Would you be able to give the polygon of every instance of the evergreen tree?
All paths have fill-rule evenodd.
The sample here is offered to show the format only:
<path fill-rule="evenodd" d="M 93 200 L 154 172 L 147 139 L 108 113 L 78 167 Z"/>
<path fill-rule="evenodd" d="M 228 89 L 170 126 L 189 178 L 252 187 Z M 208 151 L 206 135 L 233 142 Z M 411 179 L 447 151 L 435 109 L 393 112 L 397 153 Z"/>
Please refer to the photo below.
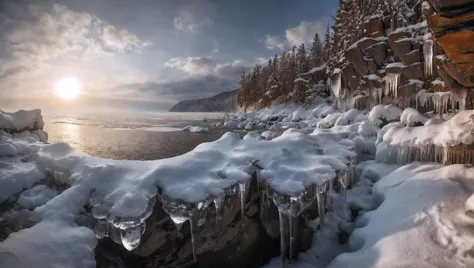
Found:
<path fill-rule="evenodd" d="M 323 49 L 323 61 L 326 62 L 330 59 L 332 55 L 331 50 L 331 33 L 329 25 L 325 33 Z M 313 67 L 315 67 L 314 65 Z M 314 44 L 313 45 L 314 47 Z"/>
<path fill-rule="evenodd" d="M 309 56 L 310 60 L 310 66 L 311 68 L 320 66 L 325 60 L 323 57 L 323 46 L 321 42 L 321 40 L 318 33 L 316 33 L 313 40 L 312 47 L 311 47 Z"/>
<path fill-rule="evenodd" d="M 299 48 L 298 49 L 296 56 L 296 72 L 297 76 L 308 72 L 309 71 L 309 67 L 306 49 L 304 44 L 301 44 Z"/>

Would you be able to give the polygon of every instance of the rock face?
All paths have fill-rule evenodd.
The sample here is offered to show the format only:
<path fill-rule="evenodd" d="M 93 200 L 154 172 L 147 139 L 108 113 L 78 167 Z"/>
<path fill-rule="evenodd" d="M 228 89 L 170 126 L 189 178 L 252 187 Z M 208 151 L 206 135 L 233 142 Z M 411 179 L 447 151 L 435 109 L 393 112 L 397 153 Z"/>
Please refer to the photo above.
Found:
<path fill-rule="evenodd" d="M 470 88 L 474 88 L 474 19 L 474 0 L 433 0 L 429 1 L 417 0 L 392 1 L 393 6 L 381 6 L 376 15 L 366 17 L 362 24 L 362 38 L 351 44 L 328 63 L 328 72 L 329 76 L 335 70 L 342 70 L 341 93 L 336 103 L 346 103 L 342 109 L 359 108 L 372 109 L 376 104 L 395 103 L 402 108 L 419 107 L 418 99 L 428 96 L 435 91 L 446 97 L 436 99 L 438 107 L 445 107 L 446 112 L 470 107 L 474 96 Z M 357 100 L 364 98 L 367 107 L 355 107 Z M 454 93 L 467 88 L 467 99 Z"/>
<path fill-rule="evenodd" d="M 172 112 L 229 112 L 236 111 L 237 107 L 237 90 L 232 91 L 223 92 L 216 95 L 212 97 L 194 100 L 190 100 L 182 101 L 172 107 L 169 111 Z"/>
<path fill-rule="evenodd" d="M 168 214 L 164 210 L 161 202 L 157 201 L 152 216 L 146 220 L 147 227 L 138 248 L 130 252 L 109 239 L 100 240 L 96 251 L 97 268 L 116 267 L 227 267 L 260 267 L 280 254 L 280 235 L 278 210 L 272 201 L 260 194 L 257 188 L 257 180 L 253 179 L 245 203 L 243 215 L 241 211 L 239 192 L 229 197 L 224 200 L 221 219 L 218 223 L 215 206 L 209 205 L 206 218 L 198 228 L 196 237 L 197 261 L 193 262 L 193 256 L 189 221 L 185 222 L 178 230 Z M 296 246 L 299 252 L 307 250 L 311 246 L 313 230 L 308 227 L 307 219 L 317 218 L 317 209 L 309 209 L 305 211 L 303 216 L 298 218 L 298 235 L 300 243 Z"/>
<path fill-rule="evenodd" d="M 474 87 L 474 32 L 473 28 L 474 18 L 474 0 L 434 0 L 432 5 L 436 13 L 428 18 L 428 23 L 441 47 L 449 60 L 444 61 L 441 65 L 442 70 L 464 87 Z"/>

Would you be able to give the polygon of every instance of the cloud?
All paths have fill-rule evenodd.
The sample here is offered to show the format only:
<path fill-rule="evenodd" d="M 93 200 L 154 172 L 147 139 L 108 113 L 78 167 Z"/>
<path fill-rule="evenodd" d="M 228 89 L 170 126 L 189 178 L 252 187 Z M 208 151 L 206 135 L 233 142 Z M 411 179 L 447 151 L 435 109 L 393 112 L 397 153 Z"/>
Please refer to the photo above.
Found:
<path fill-rule="evenodd" d="M 212 72 L 216 66 L 216 64 L 214 60 L 210 58 L 206 57 L 189 57 L 185 58 L 174 58 L 165 63 L 165 66 L 175 68 L 183 71 L 189 74 L 194 75 L 204 75 L 208 74 Z"/>
<path fill-rule="evenodd" d="M 267 35 L 265 39 L 265 43 L 268 49 L 278 49 L 283 52 L 286 48 L 290 48 L 294 46 L 298 46 L 303 43 L 307 45 L 311 44 L 315 34 L 318 33 L 322 38 L 327 28 L 326 19 L 322 19 L 317 21 L 302 21 L 297 27 L 291 28 L 285 30 L 285 37 L 284 39 L 279 36 L 273 36 Z"/>
<path fill-rule="evenodd" d="M 115 26 L 87 12 L 76 12 L 61 4 L 45 5 L 26 4 L 22 1 L 14 1 L 1 4 L 0 13 L 0 30 L 4 38 L 0 40 L 0 58 L 5 59 L 5 63 L 0 71 L 0 78 L 6 77 L 35 69 L 50 61 L 62 56 L 73 56 L 77 59 L 87 59 L 105 56 L 128 51 L 139 51 L 152 43 L 142 40 L 125 29 Z"/>
<path fill-rule="evenodd" d="M 267 35 L 265 41 L 265 43 L 268 49 L 275 49 L 277 48 L 282 51 L 284 50 L 287 44 L 286 40 L 282 40 L 280 36 L 271 36 Z"/>
<path fill-rule="evenodd" d="M 198 29 L 206 25 L 208 25 L 212 23 L 211 19 L 207 17 L 203 18 L 197 18 L 192 14 L 194 13 L 187 12 L 183 12 L 178 16 L 173 19 L 175 29 L 179 32 L 190 32 L 194 33 L 198 31 Z"/>
<path fill-rule="evenodd" d="M 209 0 L 195 0 L 193 1 L 189 1 L 179 9 L 177 15 L 173 21 L 176 31 L 181 32 L 187 32 L 196 33 L 199 29 L 209 25 L 213 23 L 211 17 L 216 11 L 216 4 Z"/>
<path fill-rule="evenodd" d="M 286 30 L 286 38 L 287 42 L 293 46 L 298 46 L 303 43 L 306 44 L 310 44 L 317 32 L 322 38 L 327 28 L 327 24 L 326 24 L 321 21 L 311 21 L 313 22 L 302 21 L 298 27 L 292 28 Z"/>
<path fill-rule="evenodd" d="M 215 71 L 217 75 L 224 77 L 228 77 L 233 78 L 240 77 L 243 71 L 244 72 L 248 72 L 252 69 L 254 65 L 249 63 L 238 60 L 236 60 L 230 63 L 220 64 L 219 63 L 216 67 Z"/>

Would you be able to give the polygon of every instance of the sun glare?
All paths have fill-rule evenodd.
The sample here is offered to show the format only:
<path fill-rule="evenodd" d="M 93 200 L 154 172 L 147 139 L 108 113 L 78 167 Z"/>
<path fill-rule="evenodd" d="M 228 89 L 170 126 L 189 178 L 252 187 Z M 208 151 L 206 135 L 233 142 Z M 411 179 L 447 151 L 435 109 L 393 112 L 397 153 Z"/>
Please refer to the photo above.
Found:
<path fill-rule="evenodd" d="M 80 95 L 81 87 L 80 82 L 76 78 L 72 78 L 68 77 L 70 78 L 63 78 L 57 82 L 56 87 L 56 94 L 61 98 L 65 100 L 72 100 L 78 97 L 79 93 Z"/>

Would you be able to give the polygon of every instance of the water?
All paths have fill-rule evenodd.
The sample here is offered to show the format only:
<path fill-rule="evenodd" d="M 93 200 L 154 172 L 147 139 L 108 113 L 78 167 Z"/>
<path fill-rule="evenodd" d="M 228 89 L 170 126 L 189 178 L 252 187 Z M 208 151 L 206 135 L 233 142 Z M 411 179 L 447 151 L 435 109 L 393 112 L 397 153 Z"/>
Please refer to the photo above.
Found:
<path fill-rule="evenodd" d="M 153 114 L 140 114 L 123 116 L 115 115 L 67 116 L 44 116 L 45 128 L 49 135 L 49 143 L 64 142 L 79 150 L 93 156 L 106 158 L 136 160 L 152 160 L 172 157 L 183 154 L 194 149 L 199 143 L 214 141 L 221 137 L 228 130 L 211 127 L 223 118 L 224 114 L 218 113 L 155 113 Z M 209 133 L 202 134 L 185 132 L 180 129 L 187 125 L 197 125 L 209 128 Z"/>

